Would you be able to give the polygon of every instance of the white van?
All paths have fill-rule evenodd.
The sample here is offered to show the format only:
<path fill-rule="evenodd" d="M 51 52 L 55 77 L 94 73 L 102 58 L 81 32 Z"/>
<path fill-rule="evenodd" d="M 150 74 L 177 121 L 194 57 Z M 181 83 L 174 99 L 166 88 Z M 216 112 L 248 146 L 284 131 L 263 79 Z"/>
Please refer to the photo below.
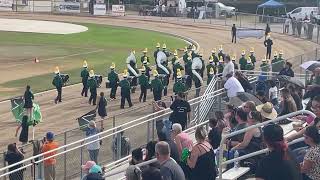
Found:
<path fill-rule="evenodd" d="M 304 19 L 307 14 L 308 18 L 310 18 L 310 14 L 313 12 L 314 15 L 317 15 L 318 13 L 318 7 L 300 7 L 296 8 L 290 12 L 287 13 L 287 17 L 289 17 L 289 14 L 291 18 L 295 17 L 297 20 L 300 19 Z"/>

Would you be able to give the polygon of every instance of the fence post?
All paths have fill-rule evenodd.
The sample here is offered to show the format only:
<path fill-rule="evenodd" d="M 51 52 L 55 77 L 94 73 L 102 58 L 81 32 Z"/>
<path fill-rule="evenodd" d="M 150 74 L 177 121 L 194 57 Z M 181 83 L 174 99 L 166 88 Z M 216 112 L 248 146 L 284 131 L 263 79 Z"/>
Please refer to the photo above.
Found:
<path fill-rule="evenodd" d="M 150 138 L 150 121 L 148 121 L 147 124 L 147 134 L 146 143 L 148 143 Z"/>
<path fill-rule="evenodd" d="M 113 116 L 112 123 L 113 121 L 112 126 L 113 129 L 116 125 L 115 120 L 115 116 Z M 116 154 L 114 153 L 114 149 L 113 150 L 112 156 L 113 160 L 116 160 Z M 115 140 L 115 135 L 113 134 L 112 142 L 113 143 L 114 138 Z M 113 133 L 116 131 L 117 130 L 113 130 Z M 115 147 L 113 148 L 117 148 L 118 147 Z"/>
<path fill-rule="evenodd" d="M 155 136 L 155 119 L 153 119 L 152 122 L 152 130 L 151 128 L 152 134 L 152 139 L 154 142 Z M 154 115 L 151 117 L 154 118 Z"/>
<path fill-rule="evenodd" d="M 117 139 L 116 137 L 117 143 L 117 148 L 116 146 L 117 152 L 117 157 L 116 155 L 117 159 L 117 160 L 121 158 L 121 147 L 122 149 L 121 144 L 121 132 L 118 132 L 117 135 Z"/>
<path fill-rule="evenodd" d="M 67 163 L 67 159 L 66 161 L 67 157 L 66 153 L 64 153 L 64 180 L 66 180 L 66 173 L 67 167 L 66 169 Z M 68 144 L 67 143 L 67 132 L 64 132 L 64 145 Z M 66 149 L 68 148 L 64 148 L 64 151 L 68 150 Z"/>
<path fill-rule="evenodd" d="M 198 123 L 202 123 L 200 121 L 200 103 L 198 103 L 197 107 L 198 105 L 197 110 Z"/>
<path fill-rule="evenodd" d="M 80 168 L 83 163 L 83 146 L 80 147 Z M 82 179 L 83 176 L 83 172 L 81 167 L 80 169 L 80 176 Z M 84 143 L 82 141 L 81 145 Z"/>
<path fill-rule="evenodd" d="M 304 63 L 303 62 L 303 59 L 301 54 L 300 59 L 300 64 Z M 302 68 L 298 68 L 300 69 L 300 74 L 302 74 Z"/>
<path fill-rule="evenodd" d="M 239 19 L 240 23 L 240 27 L 242 27 L 241 17 L 241 13 Z"/>
<path fill-rule="evenodd" d="M 317 48 L 316 48 L 315 52 L 316 50 L 315 55 L 315 60 L 317 61 L 318 60 L 317 56 L 317 52 L 318 50 Z"/>
<path fill-rule="evenodd" d="M 3 167 L 6 167 L 6 161 L 5 160 L 6 152 L 3 152 Z M 6 180 L 6 176 L 4 176 L 4 180 Z M 6 170 L 2 173 L 6 173 L 7 170 Z"/>
<path fill-rule="evenodd" d="M 254 23 L 256 29 L 256 21 L 257 15 L 253 16 L 255 17 L 255 22 Z"/>

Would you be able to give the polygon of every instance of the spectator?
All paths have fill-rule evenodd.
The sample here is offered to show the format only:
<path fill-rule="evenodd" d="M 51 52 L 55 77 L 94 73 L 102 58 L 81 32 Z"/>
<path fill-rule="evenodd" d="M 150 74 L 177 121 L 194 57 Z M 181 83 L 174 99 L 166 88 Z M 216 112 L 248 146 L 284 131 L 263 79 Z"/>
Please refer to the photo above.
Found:
<path fill-rule="evenodd" d="M 107 105 L 107 101 L 105 97 L 104 98 L 104 93 L 102 92 L 100 92 L 100 98 L 98 103 L 96 109 L 98 109 L 98 113 L 102 120 L 101 123 L 102 128 L 104 127 L 103 125 L 104 119 L 107 115 L 106 107 Z"/>
<path fill-rule="evenodd" d="M 311 126 L 306 128 L 306 130 L 304 134 L 304 139 L 305 143 L 309 145 L 311 149 L 308 149 L 303 161 L 301 165 L 301 171 L 303 174 L 304 172 L 306 177 L 303 179 L 314 179 L 312 180 L 320 179 L 320 144 L 319 146 L 320 140 L 320 135 L 317 128 L 315 126 Z"/>
<path fill-rule="evenodd" d="M 173 141 L 175 142 L 178 152 L 180 158 L 182 153 L 182 152 L 185 148 L 189 150 L 191 150 L 193 145 L 192 139 L 188 136 L 190 135 L 182 131 L 182 128 L 180 124 L 176 123 L 172 125 L 172 133 Z"/>
<path fill-rule="evenodd" d="M 219 147 L 221 140 L 222 129 L 221 129 L 217 127 L 218 121 L 218 120 L 214 118 L 210 118 L 212 119 L 209 119 L 209 125 L 211 129 L 209 132 L 208 136 L 208 140 L 213 149 L 217 149 Z"/>
<path fill-rule="evenodd" d="M 215 155 L 212 147 L 209 142 L 206 141 L 207 136 L 207 132 L 204 127 L 197 127 L 195 134 L 195 137 L 197 142 L 192 149 L 189 159 L 187 161 L 188 166 L 191 168 L 191 180 L 215 180 L 217 175 L 216 173 L 215 160 Z"/>
<path fill-rule="evenodd" d="M 163 141 L 161 141 L 157 143 L 155 148 L 157 160 L 159 161 L 160 165 L 160 173 L 162 177 L 163 180 L 185 180 L 185 177 L 183 171 L 179 165 L 172 159 L 170 157 L 170 148 L 168 143 Z"/>
<path fill-rule="evenodd" d="M 292 68 L 292 64 L 290 62 L 286 62 L 285 66 L 279 73 L 279 75 L 283 75 L 291 77 L 294 77 L 294 71 L 290 68 Z"/>
<path fill-rule="evenodd" d="M 21 124 L 17 127 L 15 135 L 16 138 L 17 136 L 17 135 L 20 129 L 21 129 L 20 135 L 19 136 L 19 140 L 22 144 L 23 145 L 28 143 L 28 135 L 29 131 L 28 116 L 24 115 L 22 118 L 22 120 Z"/>
<path fill-rule="evenodd" d="M 103 171 L 101 167 L 98 165 L 94 165 L 90 168 L 89 173 L 88 175 L 87 175 L 85 180 L 104 180 L 104 179 L 102 175 L 103 175 Z"/>
<path fill-rule="evenodd" d="M 277 106 L 279 104 L 278 101 L 278 89 L 274 80 L 271 80 L 270 83 L 271 88 L 269 90 L 269 98 L 271 102 L 274 106 Z"/>
<path fill-rule="evenodd" d="M 282 128 L 278 125 L 274 124 L 267 124 L 263 129 L 263 136 L 264 141 L 268 148 L 271 152 L 260 161 L 255 175 L 258 180 L 262 179 L 265 180 L 300 180 L 301 178 L 298 166 L 298 164 L 294 162 L 293 158 L 290 155 L 288 151 L 288 146 L 284 140 L 283 136 L 283 132 Z"/>
<path fill-rule="evenodd" d="M 280 103 L 281 111 L 279 115 L 280 116 L 281 116 L 297 111 L 297 108 L 295 103 L 288 89 L 287 90 L 286 88 L 281 90 L 282 100 Z"/>
<path fill-rule="evenodd" d="M 290 18 L 286 18 L 284 25 L 285 25 L 284 33 L 288 34 L 289 32 L 289 27 L 291 23 L 291 19 Z"/>
<path fill-rule="evenodd" d="M 142 162 L 143 162 L 143 153 L 141 148 L 136 148 L 138 149 L 134 149 L 131 153 L 131 158 L 132 158 L 130 162 L 128 163 L 131 165 L 136 165 Z"/>
<path fill-rule="evenodd" d="M 302 26 L 302 19 L 301 18 L 297 20 L 297 24 L 296 24 L 298 35 L 299 38 L 301 36 Z"/>
<path fill-rule="evenodd" d="M 292 20 L 292 33 L 295 37 L 296 33 L 297 25 L 297 21 L 295 17 L 293 17 Z"/>
<path fill-rule="evenodd" d="M 299 91 L 292 85 L 288 87 L 288 88 L 293 99 L 296 105 L 297 109 L 298 110 L 302 110 L 303 108 L 301 97 L 299 96 L 297 91 Z"/>
<path fill-rule="evenodd" d="M 268 23 L 267 23 L 265 31 L 265 41 L 267 37 L 271 31 L 271 29 Z"/>
<path fill-rule="evenodd" d="M 233 24 L 231 32 L 232 36 L 232 44 L 233 42 L 236 43 L 236 33 L 237 29 L 235 25 L 236 24 Z"/>
<path fill-rule="evenodd" d="M 227 91 L 227 95 L 229 99 L 233 97 L 236 97 L 238 93 L 244 92 L 244 90 L 240 83 L 236 78 L 229 74 L 227 76 L 227 80 L 225 84 L 224 83 L 224 87 Z"/>
<path fill-rule="evenodd" d="M 170 148 L 170 154 L 171 158 L 172 158 L 177 162 L 179 163 L 180 159 L 179 152 L 177 146 L 171 139 L 172 138 L 167 138 L 165 134 L 162 132 L 158 132 L 158 140 L 160 141 L 164 141 L 168 143 Z"/>
<path fill-rule="evenodd" d="M 44 159 L 45 158 L 55 155 L 57 152 L 55 151 L 48 153 L 45 152 L 51 151 L 58 148 L 58 143 L 54 141 L 54 135 L 52 132 L 48 132 L 47 131 L 46 136 L 43 141 L 43 145 L 41 149 L 42 154 L 43 153 L 47 153 L 44 155 Z M 45 180 L 55 180 L 56 169 L 55 171 L 56 160 L 55 157 L 52 157 L 45 160 L 44 161 L 44 172 Z"/>
<path fill-rule="evenodd" d="M 34 96 L 31 90 L 30 91 L 30 87 L 28 84 L 26 87 L 26 90 L 24 94 L 24 107 L 26 110 L 27 114 L 31 120 L 32 115 L 33 103 Z"/>
<path fill-rule="evenodd" d="M 24 158 L 23 154 L 20 152 L 16 146 L 16 144 L 9 144 L 7 148 L 7 151 L 5 155 L 5 161 L 8 162 L 8 165 L 11 165 L 19 162 L 23 160 Z M 25 170 L 21 169 L 23 170 L 19 170 L 13 173 L 9 174 L 9 179 L 12 180 L 23 180 L 23 171 Z M 9 171 L 12 171 L 17 169 L 23 167 L 23 163 L 20 164 L 15 166 L 14 166 L 10 168 L 9 167 Z"/>
<path fill-rule="evenodd" d="M 268 100 L 265 96 L 265 95 L 264 91 L 257 91 L 256 97 L 260 100 L 263 104 L 268 102 Z"/>
<path fill-rule="evenodd" d="M 120 134 L 120 144 L 121 148 L 120 157 L 124 157 L 130 154 L 131 146 L 130 139 L 128 137 L 124 136 L 124 131 L 121 131 Z M 117 150 L 118 136 L 116 136 L 113 140 L 112 145 L 112 149 L 115 155 L 117 155 L 118 151 Z M 120 128 L 118 129 L 116 130 L 119 131 L 122 129 Z"/>
<path fill-rule="evenodd" d="M 89 170 L 95 165 L 97 164 L 93 161 L 88 161 L 83 165 L 82 166 L 82 170 L 84 174 L 84 177 L 83 175 L 82 180 L 86 180 L 88 173 L 89 175 Z"/>
<path fill-rule="evenodd" d="M 147 171 L 142 173 L 142 180 L 163 180 L 161 176 L 160 169 L 156 168 L 152 168 Z"/>
<path fill-rule="evenodd" d="M 240 108 L 238 109 L 237 109 L 235 117 L 236 117 L 237 124 L 234 129 L 231 130 L 234 132 L 243 129 L 247 127 L 247 113 Z M 244 132 L 243 134 L 239 134 L 230 138 L 230 139 L 226 141 L 227 145 L 229 148 L 230 149 L 235 146 L 242 142 L 244 137 Z"/>
<path fill-rule="evenodd" d="M 183 130 L 185 130 L 187 126 L 187 122 L 190 117 L 191 108 L 189 102 L 183 99 L 183 94 L 181 93 L 179 93 L 176 99 L 177 100 L 174 100 L 170 107 L 170 108 L 173 112 L 171 113 L 170 118 L 169 118 L 172 123 L 177 123 L 181 124 Z"/>
<path fill-rule="evenodd" d="M 147 143 L 146 148 L 146 155 L 145 160 L 147 161 L 152 159 L 155 158 L 155 146 L 157 142 L 158 141 L 151 141 Z"/>
<path fill-rule="evenodd" d="M 253 89 L 249 81 L 245 75 L 239 71 L 238 70 L 235 74 L 235 76 L 240 83 L 243 88 L 245 92 L 249 92 L 249 91 L 253 90 Z"/>
<path fill-rule="evenodd" d="M 226 78 L 228 74 L 233 76 L 235 71 L 234 68 L 234 64 L 231 62 L 230 57 L 231 56 L 227 55 L 225 56 L 224 65 L 225 65 L 222 73 L 222 77 L 225 79 Z"/>
<path fill-rule="evenodd" d="M 244 134 L 244 136 L 243 141 L 239 143 L 239 144 L 232 148 L 232 150 L 239 150 L 240 155 L 242 155 L 254 152 L 260 150 L 261 150 L 262 144 L 262 132 L 260 128 L 254 128 L 249 130 Z M 252 126 L 262 122 L 262 118 L 260 112 L 256 111 L 253 111 L 249 112 L 247 117 L 248 121 L 248 126 Z"/>
<path fill-rule="evenodd" d="M 223 128 L 227 127 L 226 126 L 226 122 L 224 120 L 224 115 L 222 111 L 215 111 L 215 116 L 217 120 L 217 124 L 216 127 L 220 129 L 222 132 Z"/>
<path fill-rule="evenodd" d="M 259 111 L 260 112 L 262 117 L 262 121 L 272 120 L 276 118 L 277 118 L 278 115 L 276 110 L 273 108 L 273 104 L 269 102 L 266 102 L 266 103 L 259 105 L 256 107 L 257 111 Z"/>
<path fill-rule="evenodd" d="M 251 112 L 252 111 L 256 111 L 256 107 L 255 102 L 251 101 L 249 101 L 245 102 L 242 106 L 244 112 L 245 111 L 247 113 Z"/>
<path fill-rule="evenodd" d="M 138 166 L 134 165 L 130 165 L 127 169 L 125 173 L 126 179 L 127 180 L 141 180 L 142 178 L 142 172 Z"/>
<path fill-rule="evenodd" d="M 86 129 L 86 138 L 91 137 L 86 141 L 88 142 L 95 141 L 87 145 L 87 149 L 89 153 L 90 160 L 96 162 L 94 163 L 98 164 L 98 158 L 100 146 L 100 141 L 98 139 L 101 137 L 95 135 L 99 133 L 99 131 L 96 127 L 96 124 L 92 119 L 89 123 L 87 128 Z M 95 136 L 93 137 L 90 136 Z"/>

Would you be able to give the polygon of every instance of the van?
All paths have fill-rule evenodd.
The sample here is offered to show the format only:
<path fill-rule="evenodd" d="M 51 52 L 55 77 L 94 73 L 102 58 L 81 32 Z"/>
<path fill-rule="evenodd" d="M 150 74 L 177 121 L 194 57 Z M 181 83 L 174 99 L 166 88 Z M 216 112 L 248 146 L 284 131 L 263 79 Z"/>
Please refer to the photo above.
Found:
<path fill-rule="evenodd" d="M 314 15 L 317 15 L 318 13 L 318 7 L 300 7 L 296 8 L 290 12 L 287 13 L 287 17 L 288 17 L 294 18 L 294 16 L 296 20 L 301 19 L 303 20 L 306 16 L 307 14 L 308 18 L 310 18 L 310 14 L 313 12 Z"/>

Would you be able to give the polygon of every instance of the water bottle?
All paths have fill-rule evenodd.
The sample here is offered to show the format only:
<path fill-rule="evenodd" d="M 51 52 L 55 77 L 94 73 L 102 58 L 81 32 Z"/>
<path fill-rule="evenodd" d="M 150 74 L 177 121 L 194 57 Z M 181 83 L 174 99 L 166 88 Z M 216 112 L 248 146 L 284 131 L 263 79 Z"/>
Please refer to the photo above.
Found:
<path fill-rule="evenodd" d="M 238 160 L 234 162 L 234 167 L 235 169 L 239 168 L 239 161 Z M 239 152 L 236 150 L 234 154 L 234 158 L 238 158 L 239 156 Z"/>

